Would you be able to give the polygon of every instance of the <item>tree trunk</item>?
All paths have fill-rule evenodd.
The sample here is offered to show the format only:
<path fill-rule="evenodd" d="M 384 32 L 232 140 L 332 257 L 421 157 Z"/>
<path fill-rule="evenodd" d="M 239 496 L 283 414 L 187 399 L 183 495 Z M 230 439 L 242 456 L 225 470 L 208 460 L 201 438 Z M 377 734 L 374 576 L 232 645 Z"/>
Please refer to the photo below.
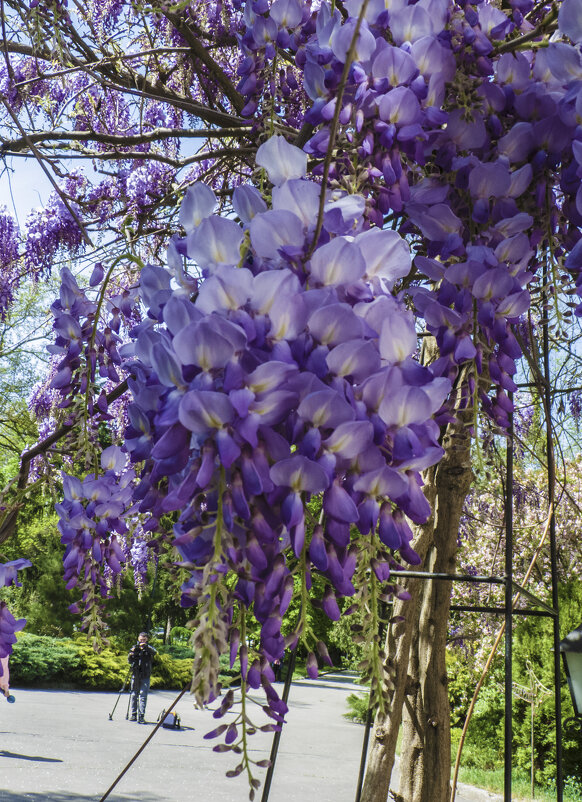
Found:
<path fill-rule="evenodd" d="M 398 798 L 404 802 L 447 802 L 449 793 L 450 763 L 450 723 L 445 658 L 450 599 L 451 583 L 443 580 L 427 580 L 411 579 L 405 584 L 412 598 L 407 602 L 395 602 L 393 614 L 404 619 L 391 625 L 387 634 L 386 650 L 387 656 L 386 667 L 391 676 L 393 686 L 388 703 L 389 713 L 376 717 L 361 802 L 387 802 L 398 732 L 403 722 L 403 736 L 400 769 L 401 778 Z M 467 427 L 461 423 L 449 426 L 443 442 L 445 454 L 440 463 L 428 473 L 424 490 L 433 510 L 433 517 L 417 531 L 414 546 L 423 560 L 423 571 L 449 573 L 454 572 L 459 522 L 465 498 L 471 484 L 470 437 Z"/>

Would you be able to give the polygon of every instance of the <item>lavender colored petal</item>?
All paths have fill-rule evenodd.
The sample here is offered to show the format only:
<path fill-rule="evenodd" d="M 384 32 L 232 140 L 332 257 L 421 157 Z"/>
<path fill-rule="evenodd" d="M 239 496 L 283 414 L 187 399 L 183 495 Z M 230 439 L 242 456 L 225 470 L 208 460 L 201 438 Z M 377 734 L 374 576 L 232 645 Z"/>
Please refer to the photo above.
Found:
<path fill-rule="evenodd" d="M 310 273 L 313 280 L 324 286 L 340 286 L 354 283 L 364 275 L 366 267 L 364 259 L 358 245 L 342 237 L 337 237 L 328 243 L 317 249 L 311 258 L 310 267 Z"/>
<path fill-rule="evenodd" d="M 295 454 L 289 458 L 275 463 L 270 470 L 270 476 L 273 482 L 279 486 L 292 488 L 296 492 L 307 491 L 311 493 L 318 493 L 326 489 L 329 483 L 327 475 L 319 465 L 303 456 Z"/>
<path fill-rule="evenodd" d="M 252 293 L 253 279 L 252 273 L 247 268 L 239 268 L 228 265 L 221 265 L 201 284 L 196 301 L 196 309 L 203 313 L 210 314 L 215 311 L 222 311 L 235 310 L 245 306 Z"/>
<path fill-rule="evenodd" d="M 267 206 L 261 194 L 255 187 L 248 185 L 242 185 L 235 188 L 233 194 L 233 208 L 243 223 L 248 226 L 255 215 L 267 211 Z"/>
<path fill-rule="evenodd" d="M 380 368 L 381 362 L 377 347 L 370 341 L 353 340 L 339 345 L 332 349 L 326 357 L 326 362 L 330 372 L 340 377 L 351 376 L 354 382 L 361 382 L 368 376 L 374 373 Z"/>
<path fill-rule="evenodd" d="M 243 230 L 234 221 L 215 215 L 204 219 L 197 228 L 191 231 L 187 237 L 187 246 L 188 256 L 196 261 L 201 268 L 211 268 L 220 264 L 236 265 L 240 260 L 240 249 L 244 235 Z"/>
<path fill-rule="evenodd" d="M 276 135 L 269 139 L 258 148 L 255 160 L 257 165 L 264 168 L 272 184 L 278 186 L 288 179 L 302 178 L 306 175 L 307 167 L 307 154 L 287 142 L 282 136 Z"/>
<path fill-rule="evenodd" d="M 261 214 L 257 214 L 250 223 L 250 234 L 253 247 L 258 256 L 265 259 L 274 260 L 280 260 L 280 250 L 290 246 L 296 247 L 303 244 L 304 235 L 302 221 L 298 216 L 287 210 L 269 210 Z"/>
<path fill-rule="evenodd" d="M 379 343 L 379 351 L 382 358 L 392 363 L 401 362 L 413 354 L 417 347 L 417 339 L 416 332 L 413 321 L 410 314 L 400 312 L 399 314 L 391 316 L 385 319 L 382 326 Z"/>
<path fill-rule="evenodd" d="M 228 397 L 222 393 L 210 391 L 189 391 L 181 399 L 179 409 L 180 422 L 189 430 L 198 434 L 205 434 L 214 429 L 220 429 L 223 425 L 232 421 L 234 413 L 232 405 Z"/>
<path fill-rule="evenodd" d="M 359 247 L 366 263 L 365 277 L 370 278 L 377 276 L 386 280 L 391 284 L 397 279 L 405 276 L 410 272 L 411 266 L 410 248 L 408 244 L 397 232 L 390 230 L 371 229 L 358 235 L 355 240 Z"/>
<path fill-rule="evenodd" d="M 199 226 L 203 219 L 208 218 L 213 212 L 216 205 L 216 197 L 210 188 L 202 182 L 198 182 L 187 189 L 180 208 L 179 219 L 187 234 Z"/>
<path fill-rule="evenodd" d="M 334 428 L 338 425 L 354 418 L 354 413 L 350 405 L 333 391 L 326 389 L 309 394 L 303 400 L 299 406 L 297 411 L 300 417 L 318 427 Z"/>

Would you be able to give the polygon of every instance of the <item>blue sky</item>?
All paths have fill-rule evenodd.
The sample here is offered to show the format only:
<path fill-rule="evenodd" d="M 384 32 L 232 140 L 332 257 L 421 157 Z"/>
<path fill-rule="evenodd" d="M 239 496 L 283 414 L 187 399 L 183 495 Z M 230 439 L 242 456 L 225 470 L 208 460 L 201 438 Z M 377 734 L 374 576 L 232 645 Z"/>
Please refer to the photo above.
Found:
<path fill-rule="evenodd" d="M 8 157 L 5 161 L 0 178 L 0 203 L 6 206 L 11 213 L 17 215 L 21 228 L 30 209 L 43 205 L 48 200 L 52 187 L 48 179 L 34 158 Z"/>

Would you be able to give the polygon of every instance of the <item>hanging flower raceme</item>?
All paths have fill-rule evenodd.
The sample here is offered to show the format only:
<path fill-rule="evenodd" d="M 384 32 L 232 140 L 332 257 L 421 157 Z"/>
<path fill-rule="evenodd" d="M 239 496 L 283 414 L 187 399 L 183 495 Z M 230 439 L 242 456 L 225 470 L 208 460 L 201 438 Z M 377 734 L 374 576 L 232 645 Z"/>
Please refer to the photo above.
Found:
<path fill-rule="evenodd" d="M 420 472 L 440 459 L 439 430 L 433 419 L 450 389 L 450 382 L 415 361 L 416 335 L 412 317 L 390 293 L 395 282 L 411 270 L 408 244 L 397 233 L 366 227 L 363 197 L 330 195 L 324 210 L 322 236 L 311 254 L 321 187 L 305 179 L 306 155 L 276 136 L 260 147 L 256 158 L 273 184 L 271 208 L 252 186 L 239 187 L 232 200 L 242 223 L 213 214 L 217 202 L 209 189 L 197 184 L 187 192 L 180 215 L 187 237 L 172 243 L 168 255 L 173 273 L 154 265 L 143 268 L 140 293 L 149 315 L 133 332 L 134 344 L 120 350 L 132 377 L 124 451 L 143 468 L 133 494 L 134 512 L 150 516 L 149 529 L 167 513 L 177 515 L 174 544 L 191 576 L 183 587 L 182 604 L 197 607 L 195 689 L 201 700 L 217 695 L 218 659 L 230 636 L 232 661 L 239 656 L 244 680 L 253 687 L 263 684 L 273 716 L 280 718 L 286 710 L 271 687 L 270 661 L 282 658 L 285 648 L 301 639 L 310 648 L 316 647 L 303 610 L 285 638 L 280 630 L 298 581 L 306 589 L 315 569 L 327 580 L 322 608 L 336 619 L 338 599 L 356 594 L 355 575 L 372 569 L 379 583 L 387 583 L 396 552 L 409 562 L 417 562 L 404 512 L 413 522 L 423 522 L 430 512 L 421 490 Z M 60 528 L 69 545 L 65 564 L 71 578 L 107 559 L 102 530 L 120 532 L 121 505 L 129 505 L 129 484 L 119 487 L 117 475 L 108 471 L 102 479 L 68 480 Z M 249 665 L 242 633 L 247 609 L 261 625 L 260 657 Z M 202 278 L 197 291 L 184 271 L 184 257 L 194 261 Z M 357 549 L 361 535 L 373 543 L 373 566 Z M 319 524 L 305 510 L 312 499 L 320 499 Z M 310 658 L 310 673 L 318 672 L 315 657 Z"/>
<path fill-rule="evenodd" d="M 128 532 L 126 518 L 131 515 L 134 471 L 126 467 L 127 457 L 118 446 L 109 446 L 101 455 L 102 474 L 89 474 L 83 480 L 63 473 L 63 501 L 56 505 L 62 542 L 66 546 L 64 558 L 64 578 L 69 589 L 89 580 L 92 587 L 103 597 L 108 595 L 112 578 L 119 574 L 126 559 L 122 544 L 122 540 Z M 83 601 L 85 612 L 89 609 L 94 595 L 84 592 Z M 72 609 L 79 613 L 82 608 L 75 604 Z"/>

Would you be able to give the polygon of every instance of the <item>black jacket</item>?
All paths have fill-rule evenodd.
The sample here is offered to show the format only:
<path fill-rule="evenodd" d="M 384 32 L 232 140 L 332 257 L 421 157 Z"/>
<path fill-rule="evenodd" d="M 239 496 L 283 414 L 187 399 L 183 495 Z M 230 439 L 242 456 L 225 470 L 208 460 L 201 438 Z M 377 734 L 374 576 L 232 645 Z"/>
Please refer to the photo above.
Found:
<path fill-rule="evenodd" d="M 140 679 L 146 679 L 150 677 L 154 657 L 157 653 L 155 649 L 148 644 L 136 644 L 131 649 L 128 655 L 128 661 L 131 667 L 132 672 L 134 676 Z"/>

